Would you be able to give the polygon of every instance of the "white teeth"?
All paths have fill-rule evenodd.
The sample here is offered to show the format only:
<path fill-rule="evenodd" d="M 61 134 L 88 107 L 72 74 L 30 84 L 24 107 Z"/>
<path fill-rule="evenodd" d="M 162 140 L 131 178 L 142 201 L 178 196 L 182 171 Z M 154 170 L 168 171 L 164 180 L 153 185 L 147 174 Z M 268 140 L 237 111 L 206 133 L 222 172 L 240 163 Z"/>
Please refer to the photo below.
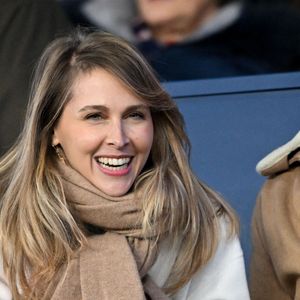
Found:
<path fill-rule="evenodd" d="M 129 157 L 125 158 L 118 158 L 120 159 L 104 157 L 100 157 L 96 160 L 100 163 L 105 165 L 114 166 L 122 166 L 129 163 L 130 162 L 130 158 Z"/>
<path fill-rule="evenodd" d="M 126 169 L 127 167 L 127 165 L 126 165 L 115 167 L 103 164 L 101 164 L 102 167 L 106 169 L 108 169 L 114 171 L 120 171 L 118 170 Z"/>

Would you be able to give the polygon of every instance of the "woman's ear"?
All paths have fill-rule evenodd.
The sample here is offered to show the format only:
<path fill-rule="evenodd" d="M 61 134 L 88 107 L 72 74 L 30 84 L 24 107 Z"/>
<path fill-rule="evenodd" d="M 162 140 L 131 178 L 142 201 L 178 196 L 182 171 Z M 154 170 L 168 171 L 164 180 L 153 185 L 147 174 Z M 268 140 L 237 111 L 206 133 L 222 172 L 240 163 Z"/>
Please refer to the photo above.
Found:
<path fill-rule="evenodd" d="M 57 132 L 54 128 L 52 135 L 52 146 L 56 153 L 56 154 L 60 161 L 62 161 L 65 165 L 67 161 L 62 147 L 60 141 L 60 139 L 58 137 Z"/>
<path fill-rule="evenodd" d="M 54 129 L 53 128 L 52 139 L 52 146 L 56 146 L 60 144 L 60 141 L 57 135 L 57 131 Z"/>

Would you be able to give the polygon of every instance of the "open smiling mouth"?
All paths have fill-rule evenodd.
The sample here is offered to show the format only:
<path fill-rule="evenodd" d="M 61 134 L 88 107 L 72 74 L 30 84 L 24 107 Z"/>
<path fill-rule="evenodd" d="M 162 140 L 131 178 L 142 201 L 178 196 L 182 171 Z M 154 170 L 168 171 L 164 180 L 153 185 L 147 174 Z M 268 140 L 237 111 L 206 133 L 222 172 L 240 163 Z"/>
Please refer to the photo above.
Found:
<path fill-rule="evenodd" d="M 117 171 L 127 169 L 132 159 L 133 158 L 128 157 L 122 158 L 113 158 L 103 157 L 99 157 L 97 158 L 96 159 L 97 163 L 100 164 L 101 167 L 105 169 L 113 171 Z"/>

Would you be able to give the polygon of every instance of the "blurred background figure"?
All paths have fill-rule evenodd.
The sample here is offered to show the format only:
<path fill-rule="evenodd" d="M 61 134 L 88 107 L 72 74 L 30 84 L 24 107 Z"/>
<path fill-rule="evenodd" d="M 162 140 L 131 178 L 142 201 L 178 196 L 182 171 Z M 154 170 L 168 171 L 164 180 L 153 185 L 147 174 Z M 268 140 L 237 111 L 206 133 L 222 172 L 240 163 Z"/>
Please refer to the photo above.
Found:
<path fill-rule="evenodd" d="M 58 0 L 74 25 L 89 26 L 116 34 L 132 42 L 135 40 L 134 34 L 132 30 L 132 26 L 137 15 L 137 9 L 135 0 Z"/>
<path fill-rule="evenodd" d="M 300 70 L 300 15 L 298 11 L 280 0 L 271 3 L 266 0 L 243 1 L 239 0 L 135 0 L 85 0 L 78 6 L 82 20 L 95 26 L 122 36 L 135 43 L 150 62 L 162 80 L 179 80 L 260 74 Z"/>
<path fill-rule="evenodd" d="M 1 48 L 0 49 L 0 103 L 1 107 L 0 112 L 0 155 L 14 143 L 19 132 L 23 125 L 24 114 L 28 98 L 31 75 L 37 59 L 46 45 L 58 34 L 68 29 L 72 26 L 64 14 L 60 6 L 53 0 L 0 0 L 1 6 L 0 29 Z"/>

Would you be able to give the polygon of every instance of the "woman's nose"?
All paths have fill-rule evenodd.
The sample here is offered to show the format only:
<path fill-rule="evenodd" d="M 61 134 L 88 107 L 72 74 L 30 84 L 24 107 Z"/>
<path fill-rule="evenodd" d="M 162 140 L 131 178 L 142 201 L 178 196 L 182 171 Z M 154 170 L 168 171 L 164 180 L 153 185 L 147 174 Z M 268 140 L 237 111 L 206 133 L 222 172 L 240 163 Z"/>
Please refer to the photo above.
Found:
<path fill-rule="evenodd" d="M 129 139 L 126 133 L 126 130 L 124 124 L 120 121 L 118 122 L 112 122 L 109 129 L 107 133 L 107 144 L 114 146 L 117 148 L 121 148 L 128 144 L 129 143 Z"/>

